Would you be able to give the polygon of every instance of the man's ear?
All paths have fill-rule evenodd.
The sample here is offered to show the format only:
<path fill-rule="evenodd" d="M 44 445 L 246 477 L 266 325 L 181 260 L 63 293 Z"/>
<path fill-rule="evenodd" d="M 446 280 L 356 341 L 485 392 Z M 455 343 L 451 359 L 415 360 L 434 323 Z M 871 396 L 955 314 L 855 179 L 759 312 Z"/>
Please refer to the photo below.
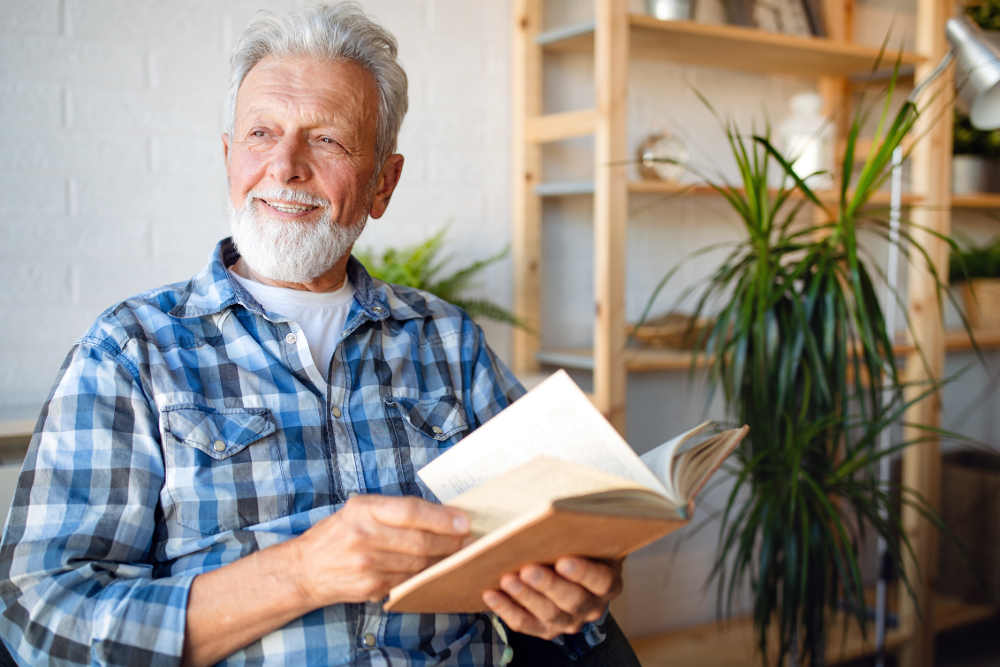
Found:
<path fill-rule="evenodd" d="M 405 158 L 400 154 L 392 154 L 386 158 L 377 182 L 370 211 L 371 218 L 378 219 L 384 214 L 394 190 L 399 181 Z"/>
<path fill-rule="evenodd" d="M 229 161 L 230 139 L 228 133 L 223 133 L 221 136 L 223 145 L 224 153 L 224 162 L 227 174 L 228 176 L 229 166 Z"/>

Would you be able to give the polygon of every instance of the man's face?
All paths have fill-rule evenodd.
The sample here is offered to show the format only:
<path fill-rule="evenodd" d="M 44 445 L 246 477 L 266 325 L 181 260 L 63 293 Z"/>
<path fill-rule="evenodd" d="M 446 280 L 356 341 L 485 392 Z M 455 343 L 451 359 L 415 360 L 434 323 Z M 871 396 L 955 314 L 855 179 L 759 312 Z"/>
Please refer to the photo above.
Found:
<path fill-rule="evenodd" d="M 393 156 L 386 163 L 389 168 L 397 157 L 400 165 L 387 177 L 386 168 L 374 183 L 378 92 L 371 74 L 355 63 L 317 61 L 309 58 L 281 59 L 266 57 L 248 73 L 238 93 L 233 137 L 224 136 L 231 208 L 252 219 L 261 231 L 278 243 L 289 243 L 288 238 L 297 237 L 302 241 L 324 224 L 345 229 L 363 225 L 368 215 L 381 216 L 401 167 L 401 156 Z M 329 257 L 327 269 L 340 257 Z M 244 255 L 251 267 L 255 268 L 250 256 Z M 283 280 L 289 277 L 267 276 Z"/>

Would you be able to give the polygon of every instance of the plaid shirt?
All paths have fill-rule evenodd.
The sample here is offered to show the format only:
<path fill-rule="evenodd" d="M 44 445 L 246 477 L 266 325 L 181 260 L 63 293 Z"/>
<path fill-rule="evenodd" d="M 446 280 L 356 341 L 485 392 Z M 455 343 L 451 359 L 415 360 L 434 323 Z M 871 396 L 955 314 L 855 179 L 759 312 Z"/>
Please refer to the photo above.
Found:
<path fill-rule="evenodd" d="M 182 654 L 188 593 L 195 576 L 300 534 L 358 493 L 434 497 L 414 473 L 523 393 L 523 389 L 485 343 L 481 330 L 460 310 L 425 293 L 372 280 L 354 258 L 347 267 L 356 295 L 325 383 L 314 364 L 298 324 L 264 309 L 226 272 L 238 256 L 228 239 L 218 245 L 207 268 L 188 282 L 143 293 L 107 310 L 71 350 L 42 412 L 24 464 L 0 549 L 0 634 L 19 660 L 33 664 L 174 665 Z M 503 627 L 487 614 L 426 615 L 385 613 L 378 603 L 332 605 L 309 613 L 230 656 L 223 664 L 356 665 L 499 665 L 506 643 Z M 603 640 L 603 628 L 594 623 L 562 645 L 575 655 Z M 375 646 L 365 646 L 366 635 L 374 635 Z"/>

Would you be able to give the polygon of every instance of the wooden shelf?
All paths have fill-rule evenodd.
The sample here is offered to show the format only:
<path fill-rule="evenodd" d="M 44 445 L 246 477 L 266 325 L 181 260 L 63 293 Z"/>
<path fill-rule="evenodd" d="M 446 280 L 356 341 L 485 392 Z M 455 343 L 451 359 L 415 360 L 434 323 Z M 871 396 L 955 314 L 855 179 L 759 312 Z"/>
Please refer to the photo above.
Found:
<path fill-rule="evenodd" d="M 626 365 L 629 372 L 649 372 L 687 370 L 691 368 L 691 352 L 687 350 L 652 348 L 628 348 L 625 354 Z M 536 356 L 538 362 L 544 365 L 571 369 L 592 371 L 594 367 L 592 352 L 589 348 L 543 348 Z M 946 335 L 946 348 L 948 352 L 967 352 L 973 349 L 970 339 L 964 330 L 947 330 Z M 982 331 L 973 333 L 981 350 L 1000 349 L 1000 332 Z M 898 355 L 903 355 L 914 351 L 913 344 L 902 342 L 896 345 L 895 350 Z M 704 367 L 706 362 L 704 357 L 699 357 L 695 367 Z"/>
<path fill-rule="evenodd" d="M 746 616 L 727 623 L 721 628 L 714 622 L 633 640 L 631 643 L 644 667 L 755 667 L 760 664 L 760 659 L 754 652 L 756 637 L 753 632 L 752 620 Z M 842 615 L 830 622 L 827 663 L 832 665 L 857 659 L 874 653 L 874 625 L 870 624 L 867 640 L 862 639 L 860 631 L 852 622 L 845 636 Z M 958 600 L 936 596 L 934 604 L 934 632 L 938 633 L 992 617 L 998 612 L 996 607 L 964 603 Z M 888 651 L 898 648 L 907 638 L 901 631 L 891 629 L 887 632 L 886 644 Z"/>
<path fill-rule="evenodd" d="M 642 372 L 680 370 L 688 370 L 691 366 L 691 352 L 683 350 L 648 348 L 629 348 L 626 352 L 627 369 L 631 372 Z M 592 351 L 588 348 L 546 348 L 539 351 L 536 357 L 540 364 L 579 370 L 594 370 Z M 696 363 L 698 367 L 704 366 L 705 362 L 703 358 Z"/>
<path fill-rule="evenodd" d="M 977 193 L 979 194 L 961 195 L 953 195 L 952 200 L 952 208 L 959 208 L 1000 209 L 1000 194 L 996 193 Z"/>
<path fill-rule="evenodd" d="M 666 181 L 643 180 L 629 182 L 629 192 L 639 194 L 680 194 L 720 196 L 716 190 L 708 185 L 692 184 L 682 184 Z M 890 205 L 890 193 L 886 191 L 877 191 L 869 201 L 872 205 Z M 839 193 L 833 190 L 816 192 L 817 197 L 825 203 L 836 203 L 839 199 Z M 901 197 L 902 205 L 911 205 L 919 202 L 922 197 L 905 192 Z M 796 192 L 792 194 L 792 199 L 801 199 L 802 195 Z"/>
<path fill-rule="evenodd" d="M 629 15 L 630 56 L 639 59 L 650 59 L 772 74 L 784 74 L 814 79 L 818 76 L 846 76 L 871 72 L 878 57 L 878 48 L 819 38 L 801 37 L 730 25 L 709 24 L 684 21 L 662 21 L 648 15 Z M 594 21 L 589 21 L 538 34 L 536 43 L 552 51 L 563 52 L 594 53 Z M 925 59 L 918 54 L 906 52 L 902 54 L 902 65 L 911 66 L 921 63 Z M 882 60 L 886 68 L 891 68 L 897 54 L 888 51 Z"/>
<path fill-rule="evenodd" d="M 684 184 L 673 182 L 649 180 L 629 181 L 629 192 L 635 194 L 680 195 L 701 196 L 720 196 L 711 186 L 700 184 Z M 542 197 L 553 197 L 587 195 L 592 195 L 595 190 L 594 181 L 542 182 L 535 187 L 535 193 Z M 1000 193 L 981 193 L 970 195 L 955 195 L 952 199 L 952 208 L 975 209 L 1000 209 Z M 886 191 L 879 191 L 869 200 L 872 205 L 886 206 L 890 205 L 890 193 Z M 900 200 L 905 207 L 922 202 L 922 196 L 911 193 L 903 193 Z M 822 191 L 817 193 L 822 202 L 836 203 L 838 195 L 833 191 Z"/>
<path fill-rule="evenodd" d="M 945 332 L 945 347 L 947 352 L 968 352 L 974 349 L 968 334 L 964 329 L 950 329 Z M 992 330 L 973 330 L 977 345 L 982 350 L 1000 349 L 1000 333 Z M 915 351 L 913 344 L 908 342 L 899 342 L 894 348 L 898 355 L 906 354 Z"/>
<path fill-rule="evenodd" d="M 644 180 L 629 182 L 628 188 L 630 193 L 635 194 L 720 197 L 719 193 L 712 187 L 702 184 L 685 184 L 663 181 Z M 554 197 L 590 195 L 595 193 L 594 181 L 566 181 L 564 182 L 547 182 L 538 184 L 535 188 L 535 194 L 541 197 Z M 870 205 L 889 206 L 891 193 L 879 191 L 870 199 Z M 840 195 L 834 191 L 821 191 L 816 194 L 825 203 L 835 203 Z M 900 196 L 903 206 L 918 204 L 922 200 L 918 195 L 907 193 Z M 801 195 L 793 192 L 792 199 L 802 199 Z M 1000 196 L 996 204 L 1000 208 Z"/>

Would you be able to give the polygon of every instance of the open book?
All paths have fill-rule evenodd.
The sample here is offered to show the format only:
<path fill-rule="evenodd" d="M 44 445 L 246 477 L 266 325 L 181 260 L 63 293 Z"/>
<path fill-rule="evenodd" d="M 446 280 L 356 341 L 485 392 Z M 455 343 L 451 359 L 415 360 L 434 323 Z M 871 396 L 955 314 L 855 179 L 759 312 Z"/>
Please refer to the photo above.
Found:
<path fill-rule="evenodd" d="M 482 591 L 499 587 L 500 577 L 529 563 L 553 564 L 560 556 L 572 555 L 598 559 L 618 559 L 688 523 L 694 510 L 694 497 L 747 433 L 748 427 L 722 432 L 680 452 L 682 444 L 711 428 L 711 423 L 700 424 L 639 458 L 565 372 L 559 371 L 418 472 L 418 476 L 442 502 L 468 512 L 476 541 L 392 589 L 384 609 L 403 612 L 475 612 L 487 609 L 481 599 Z"/>

